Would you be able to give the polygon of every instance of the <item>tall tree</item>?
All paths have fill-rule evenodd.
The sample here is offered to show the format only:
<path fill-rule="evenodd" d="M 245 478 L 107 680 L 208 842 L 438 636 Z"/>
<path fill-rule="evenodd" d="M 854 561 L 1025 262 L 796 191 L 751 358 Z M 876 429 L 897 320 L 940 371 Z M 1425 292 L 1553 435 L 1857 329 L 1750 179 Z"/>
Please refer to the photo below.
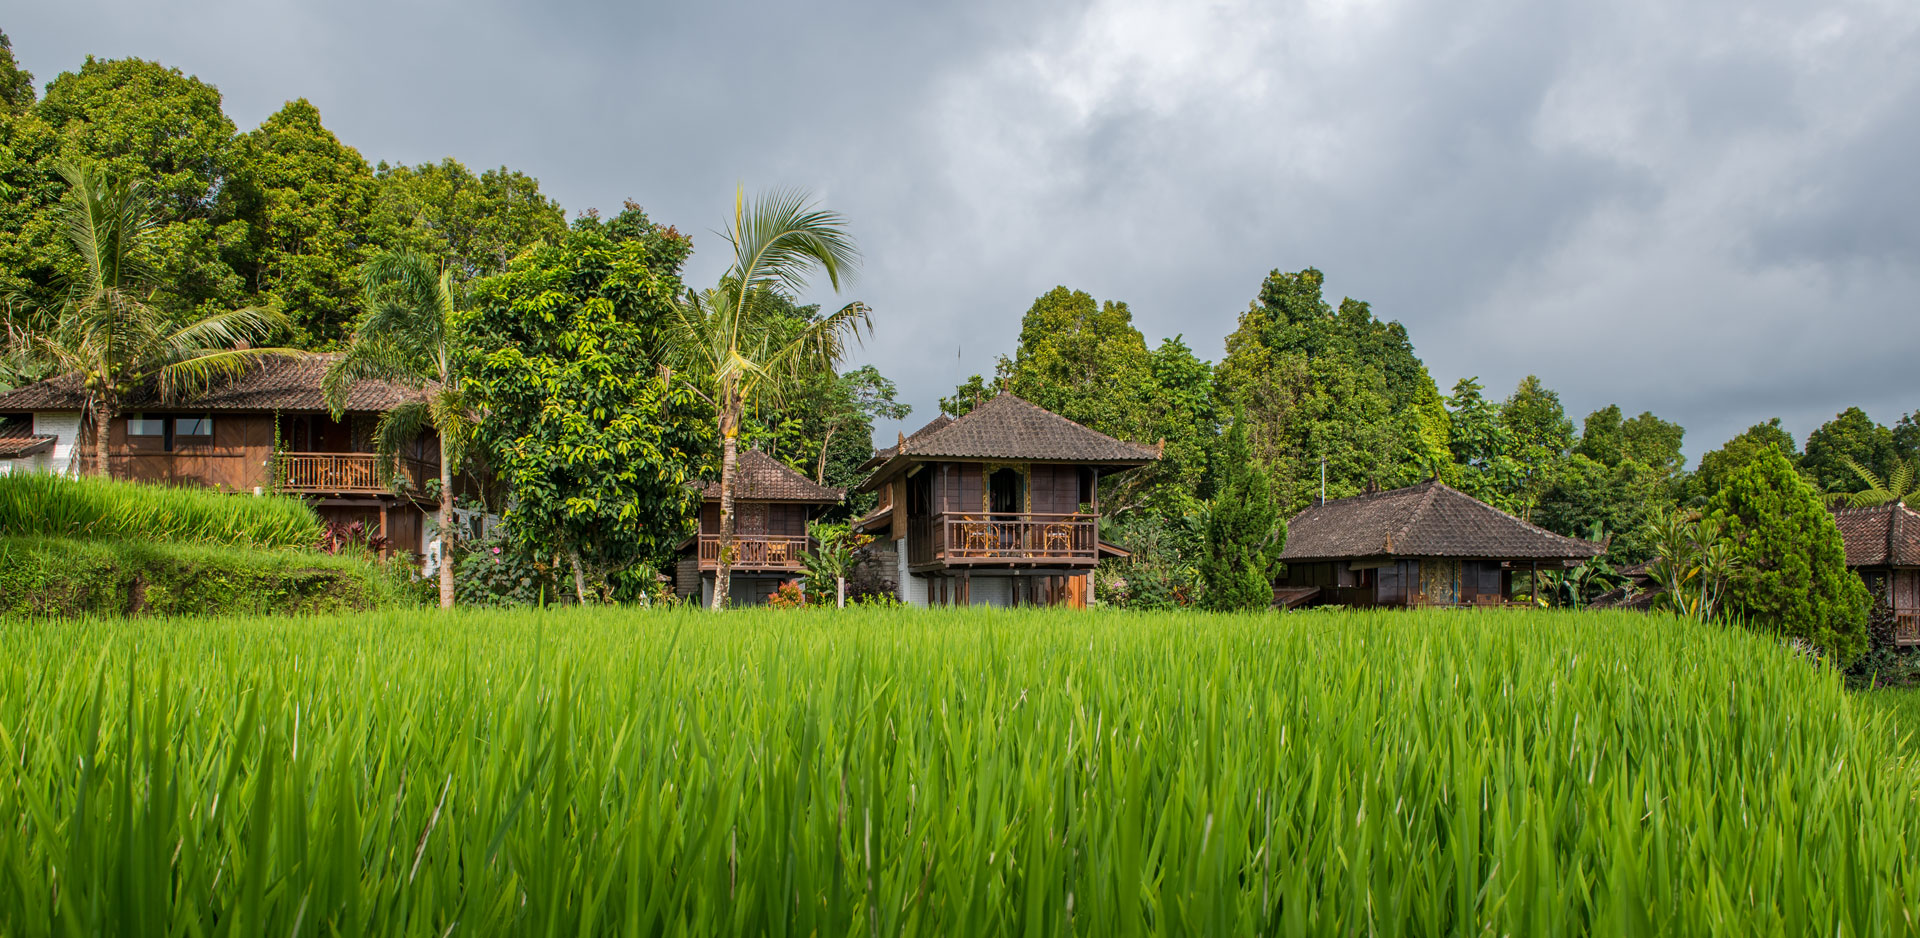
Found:
<path fill-rule="evenodd" d="M 271 312 L 248 308 L 188 319 L 152 302 L 156 281 L 148 261 L 157 224 L 144 184 L 113 179 L 103 168 L 75 161 L 59 163 L 56 169 L 69 186 L 57 213 L 74 253 L 81 258 L 79 273 L 66 282 L 66 294 L 48 329 L 20 334 L 27 355 L 46 362 L 56 371 L 79 375 L 93 422 L 96 475 L 109 476 L 108 442 L 110 425 L 128 395 L 151 385 L 163 402 L 196 392 L 221 379 L 235 376 L 265 356 L 285 354 L 288 350 L 238 347 L 269 333 L 279 323 Z"/>
<path fill-rule="evenodd" d="M 1636 563 L 1650 558 L 1653 549 L 1650 525 L 1668 512 L 1674 503 L 1665 475 L 1629 457 L 1609 466 L 1577 453 L 1554 467 L 1528 519 L 1547 530 L 1573 537 L 1588 537 L 1597 523 L 1611 541 L 1607 555 L 1616 563 Z"/>
<path fill-rule="evenodd" d="M 777 400 L 802 374 L 835 368 L 842 357 L 846 340 L 871 327 L 870 309 L 857 300 L 796 330 L 756 296 L 764 292 L 789 294 L 801 291 L 814 271 L 824 272 L 835 291 L 858 262 L 858 252 L 839 214 L 814 206 L 802 192 L 775 192 L 749 202 L 743 192 L 737 193 L 735 211 L 725 233 L 733 252 L 732 263 L 715 288 L 688 294 L 675 319 L 672 343 L 682 380 L 714 409 L 721 446 L 719 559 L 712 605 L 716 611 L 727 604 L 734 549 L 734 496 L 738 439 L 744 414 L 765 399 Z"/>
<path fill-rule="evenodd" d="M 1871 597 L 1860 579 L 1846 567 L 1844 543 L 1832 515 L 1823 507 L 1816 493 L 1778 450 L 1767 448 L 1729 477 L 1726 484 L 1708 503 L 1708 513 L 1726 525 L 1738 574 L 1728 595 L 1727 610 L 1753 627 L 1808 641 L 1839 666 L 1846 667 L 1865 650 Z"/>
<path fill-rule="evenodd" d="M 1220 455 L 1220 476 L 1206 524 L 1205 550 L 1198 569 L 1204 588 L 1202 601 L 1207 608 L 1224 611 L 1266 608 L 1273 604 L 1273 588 L 1270 571 L 1286 541 L 1286 526 L 1271 492 L 1269 480 L 1257 464 L 1249 442 L 1248 423 L 1243 412 L 1237 414 L 1224 435 Z"/>
<path fill-rule="evenodd" d="M 541 193 L 536 178 L 502 167 L 476 175 L 455 159 L 448 158 L 439 163 L 424 163 L 417 166 L 378 164 L 378 194 L 370 225 L 378 242 L 387 247 L 444 259 L 458 282 L 504 270 L 511 259 L 540 240 L 558 241 L 567 229 L 561 206 Z"/>
<path fill-rule="evenodd" d="M 1449 423 L 1443 400 L 1400 324 L 1379 322 L 1365 302 L 1347 299 L 1335 310 L 1322 297 L 1323 274 L 1310 268 L 1294 274 L 1273 271 L 1227 341 L 1227 356 L 1216 368 L 1216 395 L 1221 407 L 1245 407 L 1252 447 L 1269 471 L 1276 497 L 1288 511 L 1306 506 L 1317 496 L 1321 460 L 1325 461 L 1329 497 L 1357 494 L 1373 482 L 1386 486 L 1407 484 L 1451 466 Z"/>
<path fill-rule="evenodd" d="M 1892 431 L 1876 422 L 1859 407 L 1849 407 L 1809 434 L 1799 469 L 1810 478 L 1816 489 L 1824 493 L 1847 493 L 1859 491 L 1866 485 L 1849 465 L 1849 460 L 1856 462 L 1882 478 L 1890 473 L 1896 460 L 1896 441 Z"/>
<path fill-rule="evenodd" d="M 940 409 L 944 415 L 957 418 L 966 414 L 975 407 L 998 394 L 1004 387 L 1004 377 L 998 375 L 991 382 L 979 374 L 974 374 L 957 386 L 952 397 L 942 397 L 939 403 Z M 1003 355 L 1001 373 L 1005 371 L 1009 361 Z"/>
<path fill-rule="evenodd" d="M 1038 298 L 1023 317 L 1019 343 L 1007 375 L 1007 389 L 1031 402 L 1098 431 L 1120 439 L 1142 441 L 1151 430 L 1152 360 L 1143 335 L 1133 325 L 1130 311 L 1124 302 L 1098 302 L 1089 294 L 1059 286 Z"/>
<path fill-rule="evenodd" d="M 157 282 L 162 285 L 153 301 L 181 313 L 236 307 L 246 300 L 247 292 L 229 257 L 245 245 L 246 225 L 225 213 L 219 199 L 232 168 L 235 127 L 222 110 L 217 89 L 177 70 L 139 59 L 100 60 L 89 57 L 79 71 L 60 74 L 33 110 L 60 139 L 61 157 L 98 163 L 114 178 L 143 183 L 155 204 L 157 222 L 149 235 Z M 54 238 L 30 233 L 27 240 L 46 245 Z M 81 258 L 63 258 L 69 277 Z M 59 222 L 43 213 L 41 223 L 57 230 Z"/>
<path fill-rule="evenodd" d="M 1447 402 L 1450 419 L 1450 450 L 1458 471 L 1458 484 L 1461 490 L 1472 496 L 1509 512 L 1523 513 L 1527 506 L 1522 504 L 1523 468 L 1512 454 L 1514 447 L 1513 435 L 1501 418 L 1500 408 L 1485 399 L 1478 378 L 1463 378 L 1457 382 Z"/>
<path fill-rule="evenodd" d="M 1619 405 L 1609 405 L 1590 414 L 1585 421 L 1580 439 L 1574 448 L 1575 452 L 1608 466 L 1615 466 L 1624 459 L 1632 459 L 1668 477 L 1676 476 L 1684 466 L 1682 452 L 1684 428 L 1646 412 L 1625 420 Z"/>
<path fill-rule="evenodd" d="M 699 500 L 690 484 L 711 446 L 711 425 L 684 390 L 675 392 L 659 369 L 690 240 L 674 230 L 653 225 L 632 203 L 610 224 L 583 216 L 561 242 L 539 245 L 510 263 L 506 272 L 476 282 L 470 311 L 461 317 L 462 365 L 473 406 L 487 415 L 479 432 L 491 465 L 511 493 L 504 520 L 512 537 L 537 556 L 566 556 L 572 563 L 576 596 L 585 602 L 590 577 L 615 596 L 632 596 L 650 587 L 651 566 L 665 562 Z"/>
<path fill-rule="evenodd" d="M 11 41 L 4 32 L 0 32 L 0 109 L 11 114 L 23 113 L 35 103 L 36 97 L 31 73 L 19 67 L 13 53 Z"/>
<path fill-rule="evenodd" d="M 382 415 L 375 431 L 377 451 L 389 459 L 429 429 L 437 435 L 440 454 L 437 523 L 440 538 L 439 589 L 442 609 L 454 606 L 454 475 L 463 468 L 478 422 L 468 402 L 456 360 L 456 320 L 465 297 L 448 269 L 418 253 L 379 254 L 362 268 L 364 310 L 348 347 L 323 375 L 323 395 L 336 420 L 344 414 L 349 390 L 356 380 L 375 379 L 413 389 L 418 395 Z"/>
<path fill-rule="evenodd" d="M 1518 464 L 1521 485 L 1518 502 L 1524 513 L 1529 513 L 1552 481 L 1556 469 L 1570 457 L 1573 444 L 1573 423 L 1567 416 L 1557 393 L 1547 387 L 1537 376 L 1530 375 L 1522 380 L 1501 406 L 1499 421 L 1511 436 L 1510 454 Z"/>
<path fill-rule="evenodd" d="M 293 324 L 295 344 L 310 348 L 329 348 L 343 342 L 351 328 L 358 293 L 357 266 L 372 254 L 368 222 L 377 189 L 371 169 L 357 151 L 344 145 L 323 125 L 318 110 L 304 98 L 289 103 L 239 140 L 232 183 L 225 196 L 235 205 L 234 215 L 249 221 L 248 247 L 238 268 L 260 300 L 283 309 Z"/>
<path fill-rule="evenodd" d="M 1795 439 L 1781 425 L 1780 419 L 1776 417 L 1762 423 L 1757 423 L 1728 441 L 1722 447 L 1702 455 L 1699 465 L 1686 482 L 1685 493 L 1689 504 L 1700 505 L 1720 490 L 1733 472 L 1753 461 L 1764 450 L 1778 451 L 1797 469 L 1801 457 Z"/>

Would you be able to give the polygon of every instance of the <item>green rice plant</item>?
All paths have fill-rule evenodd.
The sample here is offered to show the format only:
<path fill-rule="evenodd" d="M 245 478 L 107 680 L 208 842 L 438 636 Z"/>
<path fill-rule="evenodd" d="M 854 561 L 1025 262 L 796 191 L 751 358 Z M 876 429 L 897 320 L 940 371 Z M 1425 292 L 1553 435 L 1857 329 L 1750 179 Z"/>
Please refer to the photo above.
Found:
<path fill-rule="evenodd" d="M 0 934 L 347 935 L 1603 934 L 1911 935 L 1920 898 L 1920 767 L 1899 750 L 1886 713 L 1851 699 L 1838 677 L 1756 633 L 1627 613 L 1367 611 L 1301 616 L 851 609 L 818 615 L 591 610 L 415 612 L 266 620 L 0 622 Z"/>
<path fill-rule="evenodd" d="M 248 546 L 264 549 L 310 549 L 319 541 L 324 526 L 310 507 L 297 498 L 275 495 L 256 496 L 231 494 L 205 489 L 167 486 L 87 477 L 75 478 L 52 474 L 27 473 L 0 476 L 0 536 L 41 536 L 87 539 L 113 538 L 209 545 Z"/>

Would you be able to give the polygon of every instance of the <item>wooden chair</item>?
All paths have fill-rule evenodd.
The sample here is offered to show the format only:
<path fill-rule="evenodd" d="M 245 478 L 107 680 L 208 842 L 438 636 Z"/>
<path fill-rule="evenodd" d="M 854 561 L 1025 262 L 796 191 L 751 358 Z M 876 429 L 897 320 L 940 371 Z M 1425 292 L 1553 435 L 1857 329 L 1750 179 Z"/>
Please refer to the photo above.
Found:
<path fill-rule="evenodd" d="M 786 563 L 788 559 L 789 545 L 785 540 L 771 539 L 763 542 L 765 561 L 768 565 L 777 565 Z"/>
<path fill-rule="evenodd" d="M 963 516 L 961 527 L 963 553 L 986 553 L 992 549 L 993 539 L 993 524 L 977 520 L 969 516 Z"/>
<path fill-rule="evenodd" d="M 1072 526 L 1066 522 L 1056 522 L 1046 526 L 1043 532 L 1043 548 L 1048 555 L 1059 554 L 1071 553 L 1073 540 L 1072 531 Z"/>

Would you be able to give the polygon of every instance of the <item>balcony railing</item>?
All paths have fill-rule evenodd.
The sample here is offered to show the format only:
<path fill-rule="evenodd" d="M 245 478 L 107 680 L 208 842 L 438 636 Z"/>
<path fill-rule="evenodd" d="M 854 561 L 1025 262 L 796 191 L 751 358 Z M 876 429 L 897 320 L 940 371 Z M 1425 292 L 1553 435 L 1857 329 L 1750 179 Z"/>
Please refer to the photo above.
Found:
<path fill-rule="evenodd" d="M 812 545 L 810 538 L 804 535 L 736 534 L 733 542 L 734 551 L 733 570 L 800 571 L 804 554 Z M 720 554 L 720 539 L 718 535 L 701 534 L 698 539 L 698 559 L 701 570 L 717 570 Z"/>
<path fill-rule="evenodd" d="M 389 493 L 394 490 L 385 460 L 376 454 L 362 453 L 281 453 L 277 458 L 276 471 L 280 487 L 287 491 L 309 493 Z M 412 491 L 419 492 L 428 480 L 438 478 L 438 467 L 418 459 L 400 458 L 397 463 L 399 473 L 407 480 Z"/>
<path fill-rule="evenodd" d="M 1920 644 L 1920 613 L 1899 613 L 1894 616 L 1894 633 L 1893 640 L 1896 645 L 1913 645 Z"/>
<path fill-rule="evenodd" d="M 909 520 L 909 564 L 943 563 L 951 565 L 1023 563 L 1027 562 L 1091 565 L 1098 561 L 1097 518 L 1088 513 L 956 513 L 950 512 Z"/>

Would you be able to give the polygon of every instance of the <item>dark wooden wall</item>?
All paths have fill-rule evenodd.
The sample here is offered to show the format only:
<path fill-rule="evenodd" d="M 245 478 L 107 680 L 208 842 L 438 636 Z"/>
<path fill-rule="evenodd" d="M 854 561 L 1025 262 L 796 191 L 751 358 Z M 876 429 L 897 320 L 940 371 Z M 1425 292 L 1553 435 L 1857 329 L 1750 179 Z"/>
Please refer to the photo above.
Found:
<path fill-rule="evenodd" d="M 163 436 L 129 436 L 128 416 L 113 418 L 109 430 L 109 457 L 116 477 L 139 481 L 205 486 L 245 491 L 269 484 L 267 464 L 273 451 L 273 415 L 237 414 L 213 414 L 213 437 L 175 437 L 173 452 L 166 451 Z M 91 439 L 87 439 L 82 453 L 92 456 Z"/>
<path fill-rule="evenodd" d="M 810 506 L 805 504 L 754 502 L 741 500 L 735 502 L 735 517 L 736 535 L 805 535 Z M 717 502 L 703 502 L 700 519 L 700 531 L 702 535 L 718 536 L 720 528 L 719 506 Z"/>

